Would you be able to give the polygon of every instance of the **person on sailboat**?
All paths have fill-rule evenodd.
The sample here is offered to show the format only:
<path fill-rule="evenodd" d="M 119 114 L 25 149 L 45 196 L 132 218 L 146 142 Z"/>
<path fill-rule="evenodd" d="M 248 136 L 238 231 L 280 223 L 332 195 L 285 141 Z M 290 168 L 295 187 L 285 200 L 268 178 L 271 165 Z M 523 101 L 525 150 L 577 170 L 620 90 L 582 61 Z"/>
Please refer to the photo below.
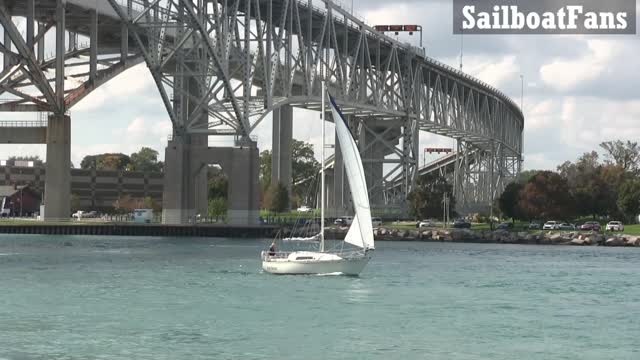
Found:
<path fill-rule="evenodd" d="M 276 247 L 275 242 L 276 241 L 272 242 L 270 247 L 269 250 L 268 255 L 271 256 L 275 256 L 276 254 Z"/>

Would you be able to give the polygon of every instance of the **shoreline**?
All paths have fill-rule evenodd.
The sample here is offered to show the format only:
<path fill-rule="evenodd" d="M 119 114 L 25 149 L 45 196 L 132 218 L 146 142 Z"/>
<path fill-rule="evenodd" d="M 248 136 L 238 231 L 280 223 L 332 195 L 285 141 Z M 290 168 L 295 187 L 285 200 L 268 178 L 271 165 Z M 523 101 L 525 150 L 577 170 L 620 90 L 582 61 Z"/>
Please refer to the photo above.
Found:
<path fill-rule="evenodd" d="M 314 235 L 313 229 L 303 232 L 292 233 L 291 228 L 272 225 L 235 225 L 219 224 L 176 225 L 117 223 L 40 223 L 29 224 L 0 224 L 0 234 L 65 235 L 110 236 L 142 236 L 197 237 L 256 238 L 272 238 L 281 233 L 285 236 L 309 236 Z M 511 232 L 503 230 L 437 229 L 425 229 L 405 230 L 381 227 L 374 230 L 375 241 L 441 242 L 540 245 L 602 246 L 623 247 L 640 247 L 640 236 L 621 234 L 606 234 L 591 232 L 561 232 L 555 231 L 531 233 L 525 232 Z M 328 238 L 342 240 L 346 234 L 347 228 L 328 228 L 324 231 Z"/>

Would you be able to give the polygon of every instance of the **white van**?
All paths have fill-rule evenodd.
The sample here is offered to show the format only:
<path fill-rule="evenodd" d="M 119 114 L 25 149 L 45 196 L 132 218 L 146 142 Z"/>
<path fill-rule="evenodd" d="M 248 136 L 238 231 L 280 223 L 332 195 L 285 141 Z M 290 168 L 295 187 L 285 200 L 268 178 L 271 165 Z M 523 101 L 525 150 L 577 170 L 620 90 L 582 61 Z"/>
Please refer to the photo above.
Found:
<path fill-rule="evenodd" d="M 381 218 L 377 217 L 372 217 L 372 225 L 374 228 L 379 227 L 382 225 L 382 221 Z"/>
<path fill-rule="evenodd" d="M 153 218 L 153 210 L 151 209 L 134 209 L 133 214 L 133 221 L 136 223 L 151 223 L 151 222 Z"/>

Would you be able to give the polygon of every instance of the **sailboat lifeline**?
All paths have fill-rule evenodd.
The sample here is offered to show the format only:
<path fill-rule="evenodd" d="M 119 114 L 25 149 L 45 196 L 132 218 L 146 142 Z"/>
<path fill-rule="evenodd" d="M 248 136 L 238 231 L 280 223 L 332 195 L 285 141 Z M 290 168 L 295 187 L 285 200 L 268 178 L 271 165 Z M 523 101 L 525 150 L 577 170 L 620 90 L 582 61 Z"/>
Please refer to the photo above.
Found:
<path fill-rule="evenodd" d="M 347 275 L 357 275 L 364 269 L 371 257 L 372 252 L 375 248 L 369 200 L 362 162 L 358 148 L 345 120 L 334 99 L 329 95 L 336 132 L 342 155 L 355 210 L 355 215 L 344 241 L 356 247 L 356 250 L 335 252 L 325 251 L 324 246 L 324 186 L 321 186 L 321 226 L 319 251 L 270 252 L 262 251 L 262 266 L 264 271 L 275 274 L 318 274 L 341 273 Z M 323 152 L 322 160 L 324 164 L 324 116 L 323 119 Z M 323 85 L 323 111 L 324 109 L 324 83 Z M 323 166 L 322 178 L 324 181 L 324 165 Z"/>

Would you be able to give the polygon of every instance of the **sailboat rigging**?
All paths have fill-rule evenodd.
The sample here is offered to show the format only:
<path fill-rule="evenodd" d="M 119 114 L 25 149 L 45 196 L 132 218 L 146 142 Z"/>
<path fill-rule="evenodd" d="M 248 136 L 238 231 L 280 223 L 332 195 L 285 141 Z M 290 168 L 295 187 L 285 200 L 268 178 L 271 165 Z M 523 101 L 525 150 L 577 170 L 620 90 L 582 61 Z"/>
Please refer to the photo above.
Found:
<path fill-rule="evenodd" d="M 264 271 L 275 274 L 314 274 L 341 273 L 347 275 L 358 275 L 364 268 L 370 259 L 375 247 L 368 194 L 361 157 L 357 145 L 341 112 L 334 99 L 329 95 L 331 112 L 334 122 L 337 140 L 339 144 L 352 197 L 355 214 L 351 225 L 343 241 L 351 245 L 356 249 L 334 251 L 325 249 L 324 223 L 325 219 L 324 207 L 325 203 L 324 168 L 325 128 L 324 118 L 325 108 L 325 85 L 323 81 L 322 86 L 322 150 L 321 183 L 321 208 L 320 231 L 317 235 L 306 238 L 300 238 L 300 241 L 319 241 L 318 251 L 294 251 L 290 252 L 262 251 L 261 258 Z M 290 241 L 298 238 L 289 238 Z"/>

